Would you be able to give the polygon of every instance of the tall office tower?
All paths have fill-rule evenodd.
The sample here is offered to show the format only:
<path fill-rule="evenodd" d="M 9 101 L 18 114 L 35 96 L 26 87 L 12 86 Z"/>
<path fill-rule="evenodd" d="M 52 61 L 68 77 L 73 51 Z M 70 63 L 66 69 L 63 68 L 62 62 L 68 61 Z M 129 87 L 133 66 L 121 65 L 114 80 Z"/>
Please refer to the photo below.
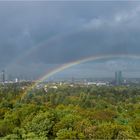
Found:
<path fill-rule="evenodd" d="M 2 82 L 5 83 L 5 70 L 2 70 Z"/>
<path fill-rule="evenodd" d="M 117 85 L 121 85 L 122 83 L 122 79 L 123 81 L 122 76 L 122 71 L 116 71 L 115 74 L 115 84 Z"/>

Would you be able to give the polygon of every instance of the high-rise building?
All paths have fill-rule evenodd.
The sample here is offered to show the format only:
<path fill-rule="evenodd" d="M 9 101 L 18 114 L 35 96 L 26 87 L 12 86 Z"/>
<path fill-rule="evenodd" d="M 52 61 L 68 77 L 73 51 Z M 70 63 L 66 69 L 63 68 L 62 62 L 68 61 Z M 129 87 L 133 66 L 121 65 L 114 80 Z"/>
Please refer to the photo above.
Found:
<path fill-rule="evenodd" d="M 122 77 L 122 71 L 116 71 L 115 74 L 115 84 L 117 85 L 121 85 L 123 80 Z"/>
<path fill-rule="evenodd" d="M 5 70 L 2 70 L 2 82 L 5 83 Z"/>

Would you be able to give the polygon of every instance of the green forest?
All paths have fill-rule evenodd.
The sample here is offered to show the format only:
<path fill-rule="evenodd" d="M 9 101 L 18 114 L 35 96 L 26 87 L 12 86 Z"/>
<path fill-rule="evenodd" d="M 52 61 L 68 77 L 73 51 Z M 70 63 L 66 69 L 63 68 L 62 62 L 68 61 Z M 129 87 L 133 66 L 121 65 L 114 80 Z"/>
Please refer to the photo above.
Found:
<path fill-rule="evenodd" d="M 57 139 L 55 140 L 64 139 L 140 139 L 140 86 L 93 86 L 95 85 L 87 86 L 75 85 L 72 87 L 68 85 L 60 85 L 57 89 L 49 88 L 47 92 L 42 88 L 37 89 L 33 89 L 25 93 L 25 89 L 21 88 L 21 86 L 13 84 L 1 85 L 0 88 L 0 139 L 7 140 L 21 139 L 26 140 L 39 139 L 37 140 Z"/>

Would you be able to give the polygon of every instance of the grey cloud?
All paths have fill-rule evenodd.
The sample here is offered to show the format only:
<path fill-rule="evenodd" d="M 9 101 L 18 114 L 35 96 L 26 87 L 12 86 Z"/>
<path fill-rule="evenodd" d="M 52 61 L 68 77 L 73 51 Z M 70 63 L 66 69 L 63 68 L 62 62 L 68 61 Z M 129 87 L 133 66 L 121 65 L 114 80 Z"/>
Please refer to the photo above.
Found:
<path fill-rule="evenodd" d="M 97 55 L 119 53 L 123 53 L 140 54 L 139 42 L 140 30 L 139 25 L 140 19 L 139 15 L 140 9 L 140 2 L 122 1 L 99 1 L 101 2 L 93 1 L 77 1 L 73 2 L 67 1 L 39 2 L 27 2 L 24 1 L 20 2 L 0 2 L 1 6 L 0 9 L 0 21 L 1 19 L 0 28 L 0 61 L 1 67 L 5 67 L 13 72 L 20 71 L 24 73 L 31 73 L 38 74 L 40 73 L 49 67 L 49 64 L 55 65 L 69 62 L 86 57 Z M 39 67 L 44 70 L 38 70 L 38 72 L 31 68 L 38 69 Z"/>

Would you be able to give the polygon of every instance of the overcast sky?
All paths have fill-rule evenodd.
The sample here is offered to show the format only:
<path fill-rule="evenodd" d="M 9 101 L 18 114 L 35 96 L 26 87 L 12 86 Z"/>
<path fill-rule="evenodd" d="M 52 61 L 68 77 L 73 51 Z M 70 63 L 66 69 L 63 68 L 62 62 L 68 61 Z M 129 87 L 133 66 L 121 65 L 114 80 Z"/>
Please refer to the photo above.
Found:
<path fill-rule="evenodd" d="M 29 2 L 25 1 L 15 2 L 4 2 L 0 1 L 0 70 L 5 69 L 9 75 L 22 75 L 34 77 L 41 76 L 53 67 L 66 63 L 96 55 L 117 54 L 127 54 L 140 55 L 140 1 L 97 1 L 76 1 L 46 1 L 38 2 L 40 1 Z M 101 62 L 95 62 L 83 65 L 76 66 L 75 68 L 67 70 L 67 74 L 73 75 L 77 73 L 80 75 L 84 74 L 90 76 L 89 73 L 92 75 L 109 75 L 109 71 L 113 72 L 116 69 L 124 69 L 124 62 L 125 64 L 125 70 L 128 74 L 133 71 L 136 75 L 140 77 L 140 62 L 137 60 L 134 67 L 134 60 L 116 60 L 112 59 Z M 113 63 L 111 70 L 108 65 Z M 94 68 L 94 73 L 90 72 Z"/>

